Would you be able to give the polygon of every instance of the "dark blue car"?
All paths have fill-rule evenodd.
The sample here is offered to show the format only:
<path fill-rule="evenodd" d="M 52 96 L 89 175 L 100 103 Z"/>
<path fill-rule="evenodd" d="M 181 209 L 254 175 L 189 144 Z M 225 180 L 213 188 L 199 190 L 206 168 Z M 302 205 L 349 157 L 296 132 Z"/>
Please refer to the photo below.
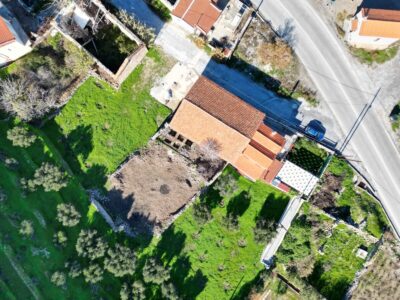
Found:
<path fill-rule="evenodd" d="M 324 133 L 325 135 L 323 128 L 320 128 L 314 124 L 309 124 L 305 129 L 305 133 L 313 138 L 318 141 L 322 141 L 324 138 Z"/>

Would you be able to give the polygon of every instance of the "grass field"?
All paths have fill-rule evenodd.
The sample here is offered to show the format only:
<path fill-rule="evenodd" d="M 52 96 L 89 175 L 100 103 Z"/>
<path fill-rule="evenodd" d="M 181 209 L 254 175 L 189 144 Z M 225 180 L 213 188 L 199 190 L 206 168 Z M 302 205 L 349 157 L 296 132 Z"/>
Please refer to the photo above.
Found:
<path fill-rule="evenodd" d="M 31 177 L 35 169 L 43 162 L 52 162 L 68 170 L 68 166 L 63 162 L 54 147 L 40 131 L 33 129 L 41 137 L 33 145 L 26 149 L 12 146 L 6 137 L 6 130 L 13 126 L 12 122 L 1 121 L 0 126 L 0 138 L 2 142 L 0 146 L 1 157 L 0 168 L 0 188 L 8 198 L 0 204 L 1 247 L 0 252 L 1 262 L 0 269 L 3 274 L 0 289 L 12 294 L 17 299 L 64 299 L 68 298 L 77 299 L 87 299 L 91 297 L 92 293 L 81 277 L 77 279 L 67 279 L 67 289 L 56 288 L 50 281 L 50 277 L 53 272 L 64 268 L 64 264 L 67 260 L 76 258 L 74 246 L 79 230 L 86 227 L 96 228 L 101 235 L 107 236 L 111 244 L 120 235 L 110 235 L 108 226 L 97 212 L 93 217 L 90 224 L 87 215 L 89 208 L 89 202 L 85 192 L 76 178 L 70 173 L 71 177 L 68 186 L 57 192 L 45 192 L 41 189 L 34 192 L 26 192 L 21 189 L 19 182 L 21 177 Z M 70 202 L 77 208 L 83 217 L 78 226 L 71 228 L 63 228 L 55 219 L 56 205 L 63 202 Z M 97 289 L 98 296 L 111 298 L 119 292 L 119 283 L 110 274 L 105 274 L 107 284 Z M 24 238 L 18 232 L 20 222 L 25 219 L 32 221 L 35 232 L 32 238 Z M 66 248 L 61 249 L 55 246 L 52 240 L 55 232 L 62 229 L 66 232 L 68 239 L 68 244 Z M 18 162 L 17 166 L 10 167 L 5 164 L 6 158 L 15 158 Z M 30 292 L 25 283 L 32 285 L 35 293 Z M 88 262 L 80 261 L 84 265 Z"/>
<path fill-rule="evenodd" d="M 238 184 L 238 190 L 231 196 L 224 199 L 224 206 L 214 205 L 222 201 L 218 193 L 212 189 L 206 195 L 208 204 L 213 207 L 212 212 L 213 219 L 204 225 L 198 224 L 193 216 L 193 208 L 188 209 L 162 236 L 152 254 L 160 257 L 168 265 L 173 269 L 172 277 L 182 295 L 183 299 L 240 299 L 248 293 L 246 283 L 254 279 L 263 267 L 260 261 L 260 255 L 266 243 L 255 243 L 253 230 L 256 218 L 260 215 L 272 220 L 278 221 L 289 200 L 287 196 L 272 187 L 260 182 L 253 183 L 235 173 Z M 239 224 L 239 229 L 227 228 L 223 220 L 231 210 L 241 211 L 238 216 Z M 243 193 L 248 191 L 250 195 L 249 201 L 243 200 Z M 245 240 L 245 246 L 239 246 L 239 240 Z M 234 171 L 228 169 L 226 173 Z"/>
<path fill-rule="evenodd" d="M 361 269 L 364 261 L 360 258 L 356 257 L 356 251 L 360 246 L 371 247 L 370 243 L 349 229 L 346 225 L 340 224 L 335 226 L 332 220 L 320 213 L 320 211 L 309 204 L 305 202 L 298 217 L 293 223 L 280 248 L 277 254 L 277 260 L 278 264 L 282 264 L 288 269 L 295 273 L 317 289 L 322 295 L 329 299 L 342 299 L 349 286 L 352 282 L 357 271 Z"/>
<path fill-rule="evenodd" d="M 46 124 L 45 131 L 55 144 L 60 146 L 59 150 L 71 166 L 76 174 L 80 175 L 85 186 L 92 185 L 102 186 L 104 182 L 104 174 L 111 174 L 125 158 L 135 150 L 145 145 L 149 139 L 169 114 L 170 110 L 152 98 L 150 92 L 154 79 L 162 75 L 169 70 L 170 64 L 168 60 L 156 50 L 151 49 L 144 62 L 138 66 L 123 84 L 119 90 L 114 89 L 104 82 L 92 77 L 87 80 L 78 90 L 56 118 Z"/>

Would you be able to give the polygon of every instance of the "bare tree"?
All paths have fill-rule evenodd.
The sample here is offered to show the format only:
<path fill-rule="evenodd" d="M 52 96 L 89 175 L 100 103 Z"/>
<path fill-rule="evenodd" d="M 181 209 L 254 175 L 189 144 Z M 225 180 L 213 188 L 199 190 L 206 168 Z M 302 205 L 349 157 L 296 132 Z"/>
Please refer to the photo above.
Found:
<path fill-rule="evenodd" d="M 12 115 L 17 117 L 24 121 L 30 121 L 34 119 L 37 119 L 45 115 L 49 110 L 55 106 L 55 98 L 38 85 L 25 79 L 14 79 L 10 77 L 4 80 L 0 80 L 0 107 Z"/>
<path fill-rule="evenodd" d="M 212 138 L 207 138 L 206 140 L 202 142 L 200 146 L 200 150 L 202 153 L 205 159 L 210 161 L 214 161 L 219 159 L 219 154 L 222 149 L 221 145 L 216 139 Z"/>

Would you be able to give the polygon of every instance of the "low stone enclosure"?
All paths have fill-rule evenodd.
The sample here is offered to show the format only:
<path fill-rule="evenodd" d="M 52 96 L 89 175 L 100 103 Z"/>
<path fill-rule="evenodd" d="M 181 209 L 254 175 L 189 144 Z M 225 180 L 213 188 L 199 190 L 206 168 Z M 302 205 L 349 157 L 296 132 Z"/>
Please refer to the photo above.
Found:
<path fill-rule="evenodd" d="M 158 141 L 151 141 L 147 146 L 136 153 L 109 178 L 109 188 L 108 199 L 101 203 L 117 227 L 123 225 L 124 230 L 134 234 L 140 234 L 159 235 L 187 208 L 188 204 L 195 200 L 202 188 L 206 186 L 216 178 L 216 174 L 225 166 L 222 161 L 215 162 L 213 172 L 204 172 L 202 164 L 197 160 L 193 161 L 185 157 L 172 148 Z"/>
<path fill-rule="evenodd" d="M 74 0 L 71 4 L 60 11 L 53 22 L 54 27 L 68 39 L 79 47 L 91 55 L 96 63 L 98 73 L 105 79 L 111 83 L 119 86 L 140 63 L 147 53 L 147 49 L 143 41 L 127 28 L 97 0 Z"/>

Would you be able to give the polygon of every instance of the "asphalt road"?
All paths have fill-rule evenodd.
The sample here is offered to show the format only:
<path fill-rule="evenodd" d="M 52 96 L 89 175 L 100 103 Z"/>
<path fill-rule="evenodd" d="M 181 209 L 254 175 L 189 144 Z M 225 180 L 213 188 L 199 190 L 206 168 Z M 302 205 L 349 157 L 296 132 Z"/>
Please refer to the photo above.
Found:
<path fill-rule="evenodd" d="M 280 32 L 285 32 L 300 59 L 308 70 L 310 76 L 329 108 L 342 131 L 342 143 L 366 104 L 371 101 L 379 87 L 368 81 L 367 77 L 357 72 L 345 47 L 335 34 L 333 26 L 330 26 L 306 0 L 264 0 L 259 9 L 260 14 L 271 23 Z M 388 215 L 399 236 L 400 230 L 400 155 L 393 141 L 382 123 L 381 118 L 376 111 L 373 106 L 350 142 L 352 152 L 358 156 L 367 172 Z M 255 6 L 259 5 L 260 0 L 251 0 Z M 385 100 L 378 97 L 377 102 Z"/>

